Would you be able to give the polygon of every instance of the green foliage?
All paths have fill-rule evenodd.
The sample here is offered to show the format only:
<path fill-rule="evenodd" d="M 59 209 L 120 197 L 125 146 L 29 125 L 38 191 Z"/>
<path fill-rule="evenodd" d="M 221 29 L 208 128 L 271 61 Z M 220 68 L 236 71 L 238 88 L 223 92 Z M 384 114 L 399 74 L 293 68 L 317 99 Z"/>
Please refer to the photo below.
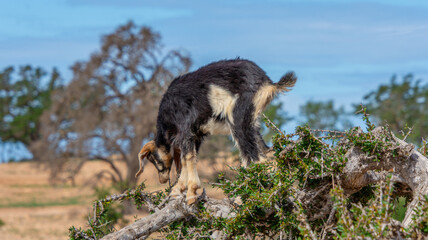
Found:
<path fill-rule="evenodd" d="M 74 226 L 69 229 L 69 233 L 70 239 L 84 239 L 84 237 L 82 236 L 101 237 L 110 233 L 114 231 L 114 226 L 123 216 L 122 211 L 121 211 L 123 207 L 117 203 L 113 203 L 112 201 L 94 201 L 94 215 L 92 218 L 88 215 L 88 223 L 89 229 L 85 231 L 80 228 L 76 229 Z M 103 199 L 110 194 L 110 190 L 106 188 L 95 188 L 97 199 Z"/>
<path fill-rule="evenodd" d="M 423 198 L 418 206 L 414 211 L 413 219 L 413 223 L 408 229 L 404 229 L 394 224 L 392 219 L 403 220 L 406 209 L 406 200 L 403 196 L 396 199 L 393 198 L 393 183 L 390 177 L 384 182 L 381 182 L 374 190 L 373 194 L 370 198 L 367 203 L 362 204 L 361 202 L 356 203 L 350 201 L 344 194 L 343 190 L 338 186 L 332 189 L 330 193 L 334 202 L 334 207 L 336 211 L 336 216 L 337 220 L 336 229 L 332 233 L 333 238 L 338 239 L 353 239 L 357 238 L 366 239 L 395 239 L 399 231 L 402 237 L 408 239 L 420 239 L 421 236 L 427 236 L 428 232 L 428 212 L 427 195 Z"/>
<path fill-rule="evenodd" d="M 121 219 L 123 222 L 123 206 L 119 204 L 115 203 L 110 203 L 112 204 L 106 204 L 104 207 L 103 217 L 104 217 L 109 220 L 108 224 L 106 224 L 102 230 L 103 232 L 107 232 L 108 230 L 113 228 L 115 224 L 117 224 Z M 107 188 L 102 187 L 98 188 L 95 188 L 96 199 L 103 199 L 110 195 L 111 193 L 109 189 Z"/>
<path fill-rule="evenodd" d="M 336 227 L 338 232 L 333 232 L 335 239 L 352 239 L 357 237 L 372 239 L 381 239 L 393 237 L 393 226 L 390 224 L 393 210 L 393 203 L 391 200 L 392 190 L 392 183 L 389 178 L 386 183 L 382 182 L 376 189 L 373 196 L 366 205 L 350 203 L 344 194 L 344 191 L 338 186 L 337 186 L 331 190 L 331 194 L 336 212 L 337 223 Z"/>
<path fill-rule="evenodd" d="M 44 110 L 50 106 L 51 102 L 50 95 L 59 85 L 60 76 L 56 69 L 53 69 L 49 77 L 47 72 L 40 68 L 34 68 L 28 65 L 20 67 L 16 75 L 13 67 L 5 68 L 0 74 L 0 138 L 1 142 L 5 143 L 9 142 L 14 143 L 19 142 L 27 146 L 32 142 L 40 138 L 40 118 Z"/>
<path fill-rule="evenodd" d="M 178 239 L 211 239 L 210 236 L 213 229 L 221 229 L 224 227 L 224 223 L 221 218 L 220 220 L 213 217 L 212 221 L 205 220 L 212 217 L 207 213 L 201 202 L 198 206 L 198 213 L 193 217 L 188 218 L 187 221 L 180 221 L 174 222 L 166 227 L 160 230 L 161 233 L 164 234 L 164 238 L 173 240 Z"/>
<path fill-rule="evenodd" d="M 361 104 L 360 105 L 361 109 L 356 113 L 362 113 L 363 115 L 363 120 L 366 124 L 367 128 L 367 131 L 371 131 L 375 129 L 375 125 L 372 123 L 371 122 L 369 118 L 369 114 L 367 112 L 367 107 L 366 107 Z"/>
<path fill-rule="evenodd" d="M 361 111 L 363 115 L 363 119 L 366 123 L 367 133 L 362 132 L 359 128 L 353 128 L 346 133 L 347 139 L 351 142 L 353 146 L 359 147 L 359 149 L 366 153 L 374 161 L 378 161 L 385 160 L 391 157 L 397 157 L 404 156 L 406 159 L 408 155 L 393 142 L 393 137 L 389 129 L 383 126 L 381 131 L 374 133 L 375 126 L 368 117 L 367 111 L 365 107 L 361 106 Z M 407 151 L 411 151 L 413 148 L 411 149 L 407 149 Z"/>
<path fill-rule="evenodd" d="M 401 222 L 404 219 L 406 211 L 407 210 L 406 205 L 407 201 L 405 197 L 400 197 L 394 201 L 394 204 L 392 217 L 397 220 Z"/>
<path fill-rule="evenodd" d="M 390 83 L 379 86 L 377 90 L 371 92 L 364 96 L 364 103 L 370 111 L 371 115 L 377 123 L 384 122 L 388 124 L 390 129 L 397 133 L 407 128 L 412 128 L 413 134 L 406 138 L 413 143 L 420 144 L 421 138 L 428 135 L 428 84 L 423 85 L 421 80 L 416 80 L 412 74 L 409 74 L 403 77 L 402 81 L 398 82 L 396 76 L 392 76 Z"/>
<path fill-rule="evenodd" d="M 224 227 L 228 234 L 232 236 L 244 236 L 247 231 L 254 233 L 263 233 L 269 236 L 274 235 L 286 220 L 287 216 L 272 214 L 271 209 L 276 207 L 284 212 L 291 209 L 289 203 L 285 201 L 286 195 L 279 194 L 284 190 L 280 184 L 280 179 L 274 175 L 278 174 L 273 171 L 273 164 L 267 163 L 265 164 L 252 164 L 248 169 L 241 168 L 237 170 L 236 180 L 233 181 L 222 179 L 220 188 L 231 198 L 240 198 L 243 204 L 235 209 L 236 216 L 232 219 L 224 220 Z"/>
<path fill-rule="evenodd" d="M 4 226 L 5 224 L 5 223 L 1 218 L 0 220 L 0 227 Z"/>
<path fill-rule="evenodd" d="M 414 211 L 415 213 L 412 218 L 413 219 L 413 223 L 412 224 L 407 230 L 412 238 L 418 238 L 422 235 L 427 236 L 428 234 L 428 196 L 424 196 L 419 200 L 422 201 L 418 205 Z"/>

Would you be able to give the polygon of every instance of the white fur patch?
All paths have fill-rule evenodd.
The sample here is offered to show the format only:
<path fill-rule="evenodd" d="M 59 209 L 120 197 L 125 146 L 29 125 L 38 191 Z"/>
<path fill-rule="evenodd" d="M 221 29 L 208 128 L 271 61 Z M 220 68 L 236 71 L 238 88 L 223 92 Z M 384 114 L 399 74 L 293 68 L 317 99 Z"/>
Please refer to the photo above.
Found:
<path fill-rule="evenodd" d="M 229 124 L 228 124 L 224 122 L 218 122 L 213 119 L 210 119 L 205 125 L 201 126 L 201 129 L 204 133 L 215 134 L 229 135 L 231 133 Z"/>
<path fill-rule="evenodd" d="M 233 94 L 227 90 L 224 89 L 218 86 L 212 84 L 211 86 L 210 84 L 210 89 L 208 94 L 208 98 L 210 102 L 211 108 L 212 106 L 214 116 L 220 116 L 226 118 L 232 123 L 233 123 L 233 110 L 237 100 L 238 96 Z"/>
<path fill-rule="evenodd" d="M 263 86 L 256 92 L 256 93 L 253 98 L 253 103 L 255 107 L 254 115 L 254 119 L 257 119 L 258 117 L 267 105 L 271 102 L 277 91 L 277 89 L 275 85 L 267 84 Z"/>

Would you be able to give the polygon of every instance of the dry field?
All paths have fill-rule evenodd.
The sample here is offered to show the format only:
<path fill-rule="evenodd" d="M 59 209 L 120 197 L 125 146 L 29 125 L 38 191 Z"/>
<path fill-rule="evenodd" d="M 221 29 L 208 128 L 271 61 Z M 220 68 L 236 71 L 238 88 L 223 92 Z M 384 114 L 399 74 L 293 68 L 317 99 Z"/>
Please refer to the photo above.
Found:
<path fill-rule="evenodd" d="M 31 240 L 44 239 L 68 239 L 68 228 L 73 225 L 77 227 L 86 228 L 86 219 L 91 209 L 92 202 L 96 199 L 95 195 L 94 186 L 108 185 L 107 181 L 102 183 L 96 181 L 94 177 L 97 172 L 103 169 L 108 169 L 107 164 L 97 161 L 91 161 L 86 164 L 76 178 L 76 187 L 70 184 L 52 185 L 48 182 L 49 173 L 31 162 L 17 163 L 8 163 L 0 164 L 0 240 L 11 240 L 26 239 Z M 205 161 L 199 161 L 198 167 L 202 183 L 210 197 L 223 198 L 222 192 L 211 188 L 208 184 L 216 173 L 228 168 L 219 160 L 213 165 Z M 159 184 L 156 171 L 151 164 L 147 164 L 145 171 L 139 181 L 145 181 L 148 191 L 153 191 L 161 189 L 166 186 Z M 142 217 L 148 213 L 141 211 L 125 217 L 132 222 L 135 216 Z M 125 166 L 121 166 L 122 171 Z"/>

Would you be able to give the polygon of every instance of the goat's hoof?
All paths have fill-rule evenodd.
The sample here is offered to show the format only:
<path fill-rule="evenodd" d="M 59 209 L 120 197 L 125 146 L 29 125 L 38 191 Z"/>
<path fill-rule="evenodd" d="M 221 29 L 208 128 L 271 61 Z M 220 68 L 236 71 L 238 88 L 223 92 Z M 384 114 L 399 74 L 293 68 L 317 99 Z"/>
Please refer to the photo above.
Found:
<path fill-rule="evenodd" d="M 187 204 L 187 205 L 191 205 L 195 203 L 197 200 L 198 196 L 196 194 L 195 196 L 191 196 L 186 198 Z"/>
<path fill-rule="evenodd" d="M 175 198 L 176 199 L 181 197 L 185 195 L 184 194 L 182 190 L 180 188 L 174 187 L 170 193 L 170 197 L 173 198 Z"/>
<path fill-rule="evenodd" d="M 170 194 L 170 198 L 175 199 L 181 198 L 184 196 L 181 194 Z"/>

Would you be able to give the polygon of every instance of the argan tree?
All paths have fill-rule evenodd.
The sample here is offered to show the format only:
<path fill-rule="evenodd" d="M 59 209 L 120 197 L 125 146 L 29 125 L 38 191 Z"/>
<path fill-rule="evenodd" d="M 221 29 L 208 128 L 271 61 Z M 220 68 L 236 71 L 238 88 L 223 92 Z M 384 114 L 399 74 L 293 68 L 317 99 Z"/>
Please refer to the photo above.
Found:
<path fill-rule="evenodd" d="M 417 239 L 426 239 L 428 235 L 428 144 L 418 149 L 404 140 L 398 138 L 386 127 L 377 127 L 369 121 L 365 108 L 362 112 L 367 126 L 364 130 L 359 127 L 354 127 L 342 132 L 333 131 L 327 136 L 316 136 L 317 130 L 306 127 L 297 127 L 295 133 L 285 135 L 278 127 L 271 124 L 277 133 L 273 139 L 275 157 L 269 161 L 251 164 L 248 168 L 235 168 L 236 176 L 230 179 L 219 176 L 220 181 L 212 184 L 225 192 L 226 198 L 218 200 L 207 197 L 204 190 L 195 205 L 188 206 L 185 202 L 185 197 L 171 198 L 167 197 L 168 189 L 164 192 L 145 192 L 143 183 L 135 189 L 94 202 L 94 208 L 89 223 L 90 228 L 86 230 L 70 227 L 70 239 L 146 239 L 155 231 L 165 239 Z M 117 231 L 110 227 L 105 227 L 109 222 L 106 210 L 111 202 L 119 201 L 131 198 L 138 207 L 145 206 L 150 210 L 150 215 L 140 219 Z M 406 213 L 400 218 L 397 213 L 396 199 L 406 195 Z"/>
<path fill-rule="evenodd" d="M 191 64 L 189 57 L 181 51 L 176 50 L 164 51 L 159 34 L 146 27 L 137 27 L 131 22 L 117 28 L 114 33 L 103 36 L 101 50 L 93 54 L 88 61 L 78 62 L 72 67 L 73 77 L 70 83 L 63 89 L 56 91 L 52 98 L 53 103 L 50 109 L 43 115 L 42 138 L 30 147 L 41 156 L 40 160 L 44 162 L 51 170 L 53 180 L 60 173 L 67 169 L 71 177 L 75 175 L 86 161 L 93 159 L 105 161 L 111 168 L 107 171 L 100 172 L 99 176 L 107 176 L 115 182 L 124 182 L 131 185 L 135 183 L 135 174 L 138 169 L 138 162 L 136 157 L 144 141 L 153 138 L 157 113 L 158 105 L 164 92 L 173 78 L 187 71 Z M 128 168 L 125 176 L 118 169 L 117 162 L 124 162 Z"/>

